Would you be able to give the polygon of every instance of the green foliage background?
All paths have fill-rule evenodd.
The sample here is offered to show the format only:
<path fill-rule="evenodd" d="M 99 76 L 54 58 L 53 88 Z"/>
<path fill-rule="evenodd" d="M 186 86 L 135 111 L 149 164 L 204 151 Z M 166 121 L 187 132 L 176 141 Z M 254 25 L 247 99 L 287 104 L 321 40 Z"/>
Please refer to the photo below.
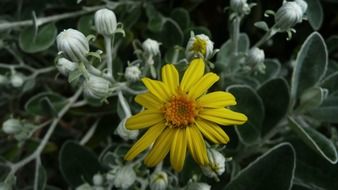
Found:
<path fill-rule="evenodd" d="M 114 62 L 114 76 L 119 79 L 128 61 L 135 59 L 132 43 L 136 38 L 142 41 L 147 38 L 152 38 L 161 42 L 162 64 L 172 62 L 172 56 L 176 48 L 180 49 L 179 59 L 184 58 L 184 47 L 190 36 L 190 31 L 207 34 L 221 51 L 210 61 L 216 64 L 216 72 L 223 77 L 216 88 L 229 91 L 234 94 L 239 104 L 232 108 L 246 114 L 250 121 L 243 126 L 224 128 L 232 140 L 223 151 L 225 157 L 232 157 L 232 161 L 227 163 L 227 170 L 218 181 L 201 176 L 200 180 L 212 185 L 212 189 L 237 190 L 285 190 L 289 189 L 296 190 L 334 190 L 338 189 L 338 169 L 337 160 L 338 134 L 337 130 L 338 114 L 338 0 L 308 0 L 308 22 L 304 21 L 295 27 L 297 32 L 290 41 L 286 41 L 286 34 L 280 33 L 262 47 L 266 56 L 266 73 L 254 75 L 225 75 L 232 61 L 230 58 L 231 48 L 229 40 L 230 22 L 224 7 L 229 5 L 228 1 L 222 0 L 205 1 L 201 0 L 190 0 L 124 1 L 108 1 L 107 5 L 115 11 L 119 21 L 125 25 L 126 37 L 118 36 L 120 47 Z M 125 142 L 113 132 L 124 115 L 116 97 L 112 97 L 107 104 L 90 104 L 80 107 L 72 108 L 61 120 L 42 154 L 42 163 L 39 172 L 38 184 L 34 189 L 64 189 L 81 185 L 84 179 L 90 181 L 92 176 L 99 171 L 105 172 L 115 156 L 107 153 L 115 151 L 119 146 L 118 155 L 123 155 L 131 142 Z M 92 22 L 93 10 L 87 13 L 59 21 L 45 23 L 37 28 L 33 26 L 21 25 L 0 29 L 0 63 L 15 64 L 23 62 L 34 68 L 46 68 L 54 66 L 54 59 L 57 53 L 54 37 L 65 28 L 76 28 L 87 35 L 95 33 Z M 26 79 L 23 88 L 0 87 L 0 122 L 14 116 L 35 123 L 42 123 L 54 117 L 69 100 L 67 99 L 75 90 L 64 77 L 56 77 L 58 71 L 52 70 L 47 73 L 39 73 Z M 90 0 L 80 2 L 64 0 L 42 0 L 22 1 L 1 0 L 0 23 L 27 20 L 37 22 L 42 18 L 63 13 L 73 13 L 87 7 L 104 6 L 104 1 Z M 0 132 L 0 155 L 4 161 L 0 166 L 0 181 L 5 179 L 9 171 L 5 160 L 17 162 L 35 150 L 47 129 L 42 128 L 34 132 L 31 138 L 20 144 L 12 137 Z M 253 26 L 255 22 L 263 20 L 272 26 L 274 18 L 263 18 L 264 11 L 268 9 L 277 10 L 283 1 L 260 0 L 252 10 L 251 14 L 242 20 L 239 51 L 245 53 L 265 32 Z M 30 163 L 16 173 L 17 178 L 16 189 L 32 189 L 34 182 L 32 171 L 35 165 Z M 183 172 L 178 175 L 182 186 L 195 174 L 201 173 L 199 167 L 188 160 Z M 96 132 L 85 146 L 81 146 L 77 143 L 97 120 Z M 127 98 L 134 114 L 141 108 L 133 102 L 133 96 L 128 94 Z M 103 49 L 103 38 L 98 36 L 92 46 Z M 0 74 L 8 75 L 8 68 L 0 68 Z M 30 70 L 23 69 L 21 72 L 30 77 Z M 135 88 L 142 88 L 139 83 Z"/>

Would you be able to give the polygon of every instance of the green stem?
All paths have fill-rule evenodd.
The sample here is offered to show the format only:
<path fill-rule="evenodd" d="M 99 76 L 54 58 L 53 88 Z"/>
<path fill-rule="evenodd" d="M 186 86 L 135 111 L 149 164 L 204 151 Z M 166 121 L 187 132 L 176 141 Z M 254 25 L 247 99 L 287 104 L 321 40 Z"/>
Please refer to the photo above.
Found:
<path fill-rule="evenodd" d="M 274 26 L 270 28 L 265 34 L 254 46 L 254 47 L 258 47 L 262 45 L 266 42 L 273 36 L 278 32 L 278 29 L 275 29 Z"/>
<path fill-rule="evenodd" d="M 233 54 L 235 56 L 237 56 L 238 52 L 238 45 L 239 41 L 240 27 L 241 17 L 237 16 L 237 18 L 236 16 L 233 22 L 233 27 L 232 38 Z"/>
<path fill-rule="evenodd" d="M 105 44 L 106 53 L 107 63 L 108 77 L 110 77 L 115 81 L 113 74 L 112 56 L 112 38 L 108 36 L 104 36 Z"/>

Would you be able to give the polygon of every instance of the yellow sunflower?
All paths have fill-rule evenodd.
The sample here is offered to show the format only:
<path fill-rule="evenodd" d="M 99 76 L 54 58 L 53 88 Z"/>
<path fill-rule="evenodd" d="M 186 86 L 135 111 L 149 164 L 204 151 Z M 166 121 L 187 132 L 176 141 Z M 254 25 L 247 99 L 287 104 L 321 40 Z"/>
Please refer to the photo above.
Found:
<path fill-rule="evenodd" d="M 180 82 L 179 74 L 174 65 L 170 64 L 163 66 L 162 71 L 162 81 L 153 80 L 148 78 L 143 78 L 142 81 L 147 88 L 148 92 L 136 96 L 135 101 L 145 108 L 143 111 L 129 118 L 126 122 L 126 128 L 132 130 L 149 128 L 146 132 L 127 153 L 124 159 L 131 160 L 153 144 L 151 149 L 144 159 L 145 164 L 150 167 L 155 166 L 164 159 L 169 152 L 171 165 L 177 171 L 181 171 L 183 167 L 188 148 L 193 159 L 200 165 L 208 165 L 208 159 L 206 145 L 203 136 L 210 140 L 211 142 L 219 144 L 226 144 L 229 140 L 229 136 L 217 125 L 239 125 L 247 122 L 247 117 L 243 114 L 232 111 L 224 107 L 236 104 L 235 98 L 232 94 L 222 91 L 207 93 L 207 91 L 219 78 L 216 74 L 210 72 L 204 75 L 205 66 L 203 59 L 194 59 L 185 72 Z"/>

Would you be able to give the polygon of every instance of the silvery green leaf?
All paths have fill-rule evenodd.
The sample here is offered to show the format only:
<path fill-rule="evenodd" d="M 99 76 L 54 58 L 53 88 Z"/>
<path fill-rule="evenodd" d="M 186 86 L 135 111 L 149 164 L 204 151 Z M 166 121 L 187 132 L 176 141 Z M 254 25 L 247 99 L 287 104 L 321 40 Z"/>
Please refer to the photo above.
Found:
<path fill-rule="evenodd" d="M 238 44 L 238 51 L 241 52 L 245 53 L 249 50 L 250 44 L 250 40 L 247 34 L 246 33 L 242 33 L 239 35 Z"/>
<path fill-rule="evenodd" d="M 184 30 L 189 27 L 191 23 L 190 18 L 189 12 L 186 9 L 182 8 L 178 8 L 174 9 L 171 13 L 171 18 L 172 18 L 178 23 L 180 27 Z"/>
<path fill-rule="evenodd" d="M 255 21 L 254 26 L 265 31 L 269 31 L 269 28 L 266 22 L 262 21 L 258 21 L 260 22 L 256 22 Z"/>
<path fill-rule="evenodd" d="M 338 71 L 337 71 L 333 73 L 328 76 L 322 81 L 320 86 L 324 88 L 328 89 L 328 90 L 330 94 L 336 91 L 338 91 Z"/>
<path fill-rule="evenodd" d="M 313 29 L 316 30 L 320 29 L 321 26 L 323 22 L 323 16 L 324 18 L 323 9 L 321 3 L 319 0 L 306 0 L 306 1 L 308 4 L 308 6 L 306 14 L 308 18 L 308 20 Z"/>
<path fill-rule="evenodd" d="M 338 180 L 336 180 L 338 177 L 338 164 L 332 164 L 320 155 L 314 151 L 303 142 L 299 139 L 294 138 L 290 140 L 290 141 L 295 149 L 297 157 L 296 165 L 296 169 L 294 181 L 296 183 L 306 187 L 310 190 L 336 190 L 338 186 Z"/>
<path fill-rule="evenodd" d="M 326 41 L 327 46 L 328 50 L 329 55 L 330 54 L 336 52 L 337 52 L 338 48 L 338 36 L 336 35 L 329 37 Z"/>
<path fill-rule="evenodd" d="M 59 157 L 60 170 L 63 176 L 70 186 L 74 188 L 80 185 L 85 181 L 91 181 L 94 174 L 101 172 L 103 172 L 103 169 L 94 153 L 88 149 L 72 141 L 67 141 L 69 142 L 64 143 L 60 150 Z"/>
<path fill-rule="evenodd" d="M 63 106 L 67 103 L 67 99 L 66 99 L 60 95 L 52 92 L 42 92 L 32 97 L 26 102 L 25 106 L 25 110 L 29 113 L 33 115 L 42 115 L 46 116 L 55 115 L 58 111 L 62 109 Z"/>
<path fill-rule="evenodd" d="M 258 73 L 256 77 L 259 81 L 264 82 L 271 79 L 278 77 L 281 71 L 281 66 L 280 62 L 276 59 L 265 59 L 264 63 L 266 68 L 265 69 L 265 73 Z"/>
<path fill-rule="evenodd" d="M 306 144 L 320 155 L 326 159 L 328 161 L 333 164 L 337 164 L 338 158 L 337 151 L 332 141 L 330 140 L 322 134 L 316 131 L 315 129 L 305 126 L 304 127 L 292 117 L 289 117 L 289 125 L 292 130 L 298 135 L 298 137 L 302 139 L 305 144 Z"/>
<path fill-rule="evenodd" d="M 34 53 L 42 51 L 47 49 L 51 46 L 52 46 L 55 40 L 57 33 L 57 29 L 54 23 L 49 23 L 39 28 L 35 40 L 34 37 L 34 27 L 29 27 L 24 30 L 20 33 L 19 40 L 19 45 L 22 50 L 28 53 Z"/>
<path fill-rule="evenodd" d="M 267 133 L 277 126 L 278 123 L 284 118 L 287 113 L 289 104 L 290 96 L 289 91 L 289 87 L 285 79 L 281 78 L 277 78 L 268 81 L 262 84 L 263 85 L 258 88 L 258 93 L 259 95 L 262 99 L 264 105 L 265 111 L 265 118 L 263 124 L 262 130 L 261 131 L 262 135 L 266 134 Z"/>
<path fill-rule="evenodd" d="M 38 169 L 35 174 L 34 185 L 34 190 L 45 190 L 46 185 L 47 181 L 47 174 L 45 168 L 40 164 L 39 163 Z"/>
<path fill-rule="evenodd" d="M 313 109 L 321 105 L 324 99 L 327 97 L 328 91 L 329 90 L 318 87 L 314 87 L 307 90 L 301 95 L 300 100 L 300 104 L 297 109 L 297 112 L 303 113 Z"/>
<path fill-rule="evenodd" d="M 329 97 L 325 99 L 321 105 L 321 106 L 310 111 L 309 114 L 314 118 L 320 121 L 326 122 L 337 123 L 338 123 L 338 97 L 336 96 L 329 96 Z"/>
<path fill-rule="evenodd" d="M 318 32 L 314 32 L 306 39 L 298 53 L 295 67 L 292 75 L 291 84 L 291 101 L 293 106 L 297 99 L 306 89 L 307 89 L 312 87 L 318 85 L 325 75 L 327 69 L 328 61 L 328 55 L 326 46 L 324 41 L 322 37 Z"/>
<path fill-rule="evenodd" d="M 263 155 L 258 158 L 252 162 L 245 168 L 233 179 L 228 183 L 224 190 L 261 190 L 265 189 L 274 190 L 289 190 L 292 186 L 292 182 L 296 165 L 295 164 L 295 153 L 293 147 L 288 143 L 282 143 L 272 148 Z"/>
<path fill-rule="evenodd" d="M 235 130 L 239 136 L 239 137 L 244 144 L 252 144 L 257 143 L 260 139 L 260 132 L 264 118 L 264 106 L 262 101 L 255 90 L 248 86 L 240 85 L 232 85 L 226 89 L 236 97 L 237 105 L 231 108 L 236 111 L 244 114 L 248 117 L 248 121 L 244 124 L 240 126 L 236 126 Z"/>
<path fill-rule="evenodd" d="M 172 19 L 168 18 L 170 19 L 166 19 L 161 31 L 161 40 L 160 40 L 163 44 L 163 46 L 167 47 L 171 47 L 177 45 L 182 45 L 184 36 L 182 29 L 180 27 L 177 22 Z"/>

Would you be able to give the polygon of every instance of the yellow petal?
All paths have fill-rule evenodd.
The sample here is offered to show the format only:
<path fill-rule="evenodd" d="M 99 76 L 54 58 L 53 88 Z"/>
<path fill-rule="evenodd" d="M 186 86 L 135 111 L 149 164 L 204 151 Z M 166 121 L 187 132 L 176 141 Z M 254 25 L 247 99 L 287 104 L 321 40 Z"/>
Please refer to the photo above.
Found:
<path fill-rule="evenodd" d="M 151 145 L 157 138 L 161 133 L 165 127 L 165 123 L 163 122 L 161 122 L 149 128 L 145 134 L 135 143 L 127 153 L 124 158 L 126 159 L 124 160 L 131 160 L 133 159 L 139 154 Z"/>
<path fill-rule="evenodd" d="M 200 117 L 209 121 L 217 123 L 223 125 L 240 125 L 246 122 L 247 121 L 247 117 L 244 114 L 236 112 L 233 111 L 225 108 L 218 108 L 216 109 L 203 109 L 199 114 Z"/>
<path fill-rule="evenodd" d="M 147 166 L 151 167 L 156 166 L 159 162 L 163 160 L 168 153 L 170 149 L 174 135 L 175 130 L 171 128 L 166 128 L 162 133 L 157 139 L 151 150 L 147 156 L 145 157 L 144 162 Z"/>
<path fill-rule="evenodd" d="M 200 132 L 197 128 L 196 126 L 189 126 L 191 127 L 186 127 L 186 132 L 188 143 L 188 147 L 192 156 L 196 162 L 200 165 L 204 165 L 208 164 L 209 161 L 208 160 L 206 146 L 203 138 Z"/>
<path fill-rule="evenodd" d="M 174 94 L 176 91 L 179 84 L 179 74 L 177 70 L 173 64 L 166 64 L 166 65 L 162 67 L 162 79 L 165 84 L 170 90 L 171 94 Z"/>
<path fill-rule="evenodd" d="M 171 164 L 175 170 L 177 172 L 181 171 L 184 165 L 186 155 L 187 141 L 186 137 L 186 133 L 185 129 L 176 129 L 176 130 L 173 141 L 172 142 L 170 153 L 170 158 Z"/>
<path fill-rule="evenodd" d="M 196 124 L 196 125 L 203 135 L 207 138 L 214 143 L 219 144 L 224 144 L 228 143 L 230 139 L 229 138 L 227 134 L 216 124 L 205 120 L 199 119 L 197 119 Z"/>
<path fill-rule="evenodd" d="M 158 123 L 164 120 L 163 114 L 159 111 L 149 110 L 145 110 L 127 119 L 126 124 L 126 128 L 132 130 L 146 128 Z"/>
<path fill-rule="evenodd" d="M 214 73 L 208 73 L 202 77 L 198 82 L 193 85 L 189 92 L 189 96 L 195 99 L 199 97 L 209 89 L 215 82 L 219 80 L 219 76 Z"/>
<path fill-rule="evenodd" d="M 135 101 L 139 104 L 148 109 L 160 109 L 163 105 L 163 104 L 156 96 L 149 92 L 145 92 L 147 93 L 140 94 L 135 97 Z"/>
<path fill-rule="evenodd" d="M 199 106 L 203 107 L 214 108 L 222 108 L 227 106 L 236 105 L 236 101 L 234 96 L 231 93 L 222 91 L 217 91 L 215 92 L 209 93 L 205 95 L 200 97 L 197 101 Z"/>
<path fill-rule="evenodd" d="M 205 65 L 203 59 L 197 58 L 199 59 L 196 59 L 192 60 L 189 66 L 185 72 L 182 79 L 180 86 L 181 88 L 184 92 L 188 92 L 191 87 L 202 77 L 204 73 Z"/>
<path fill-rule="evenodd" d="M 148 90 L 159 99 L 164 102 L 168 100 L 170 96 L 170 92 L 168 88 L 169 87 L 166 87 L 164 83 L 160 81 L 153 80 L 148 78 L 143 78 L 142 81 Z"/>

